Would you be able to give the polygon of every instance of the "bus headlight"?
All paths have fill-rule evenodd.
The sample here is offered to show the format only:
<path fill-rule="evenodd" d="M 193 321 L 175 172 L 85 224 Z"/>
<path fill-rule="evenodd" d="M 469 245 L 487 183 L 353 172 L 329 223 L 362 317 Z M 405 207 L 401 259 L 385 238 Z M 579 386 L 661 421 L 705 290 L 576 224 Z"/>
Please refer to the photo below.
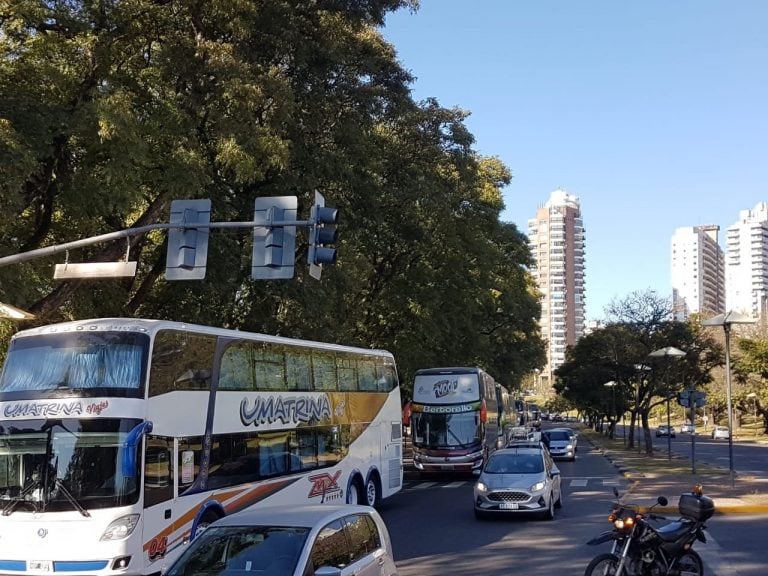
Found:
<path fill-rule="evenodd" d="M 140 515 L 138 514 L 133 514 L 129 515 L 126 515 L 111 522 L 104 532 L 100 539 L 102 541 L 110 541 L 124 539 L 131 535 L 138 523 Z"/>

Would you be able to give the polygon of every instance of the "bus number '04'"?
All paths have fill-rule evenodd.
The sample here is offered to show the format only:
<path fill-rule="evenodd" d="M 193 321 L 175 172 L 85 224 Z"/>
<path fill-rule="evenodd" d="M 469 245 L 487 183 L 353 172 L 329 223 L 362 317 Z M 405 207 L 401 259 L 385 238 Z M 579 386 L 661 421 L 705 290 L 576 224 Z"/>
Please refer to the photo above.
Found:
<path fill-rule="evenodd" d="M 150 559 L 164 556 L 167 550 L 167 537 L 164 536 L 162 537 L 152 539 L 149 544 L 149 548 L 148 553 Z"/>

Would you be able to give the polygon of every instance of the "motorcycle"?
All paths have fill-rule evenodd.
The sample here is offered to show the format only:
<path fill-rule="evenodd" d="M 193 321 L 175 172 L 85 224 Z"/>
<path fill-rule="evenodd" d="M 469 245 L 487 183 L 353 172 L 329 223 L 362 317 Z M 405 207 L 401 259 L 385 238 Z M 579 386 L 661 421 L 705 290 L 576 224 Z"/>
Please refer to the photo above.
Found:
<path fill-rule="evenodd" d="M 664 496 L 658 497 L 656 503 L 648 509 L 647 514 L 641 514 L 637 506 L 622 503 L 618 491 L 614 487 L 615 503 L 608 518 L 614 527 L 587 542 L 588 546 L 613 541 L 611 552 L 598 555 L 587 566 L 584 576 L 703 576 L 704 572 L 702 559 L 692 546 L 697 541 L 706 542 L 705 521 L 713 515 L 715 508 L 712 499 L 704 495 L 700 485 L 696 485 L 691 493 L 681 494 L 678 506 L 681 518 L 658 527 L 653 526 L 649 521 L 664 521 L 668 519 L 652 511 L 655 506 L 666 506 L 669 502 Z"/>

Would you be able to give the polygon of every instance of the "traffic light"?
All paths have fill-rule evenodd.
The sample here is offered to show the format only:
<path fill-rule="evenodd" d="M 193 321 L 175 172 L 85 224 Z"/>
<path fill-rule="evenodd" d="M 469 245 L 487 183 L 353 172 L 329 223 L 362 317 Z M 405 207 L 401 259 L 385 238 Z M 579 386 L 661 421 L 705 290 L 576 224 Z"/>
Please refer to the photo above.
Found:
<path fill-rule="evenodd" d="M 200 199 L 198 200 L 174 200 L 171 205 L 170 224 L 184 224 L 186 227 L 170 228 L 168 234 L 168 245 L 165 276 L 167 280 L 196 280 L 205 278 L 209 235 L 209 226 L 197 228 L 188 226 L 192 224 L 210 224 L 211 214 L 211 199 Z"/>
<path fill-rule="evenodd" d="M 294 276 L 295 256 L 296 225 L 283 225 L 282 222 L 296 221 L 298 200 L 296 196 L 258 197 L 255 202 L 252 265 L 252 271 L 251 278 L 256 279 L 288 279 Z"/>
<path fill-rule="evenodd" d="M 315 202 L 311 209 L 310 216 L 309 243 L 308 253 L 309 275 L 320 280 L 323 264 L 333 264 L 336 260 L 336 249 L 331 246 L 338 241 L 338 232 L 335 226 L 338 219 L 338 209 L 326 207 L 324 197 L 319 192 L 315 192 Z"/>

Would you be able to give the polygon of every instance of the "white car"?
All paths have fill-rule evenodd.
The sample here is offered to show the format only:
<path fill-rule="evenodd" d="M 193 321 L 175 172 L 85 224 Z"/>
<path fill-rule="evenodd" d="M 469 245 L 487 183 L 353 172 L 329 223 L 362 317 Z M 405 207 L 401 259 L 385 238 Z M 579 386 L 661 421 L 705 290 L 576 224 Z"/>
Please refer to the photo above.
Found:
<path fill-rule="evenodd" d="M 728 427 L 724 426 L 715 426 L 712 431 L 711 434 L 712 439 L 728 439 L 730 436 Z"/>
<path fill-rule="evenodd" d="M 523 445 L 497 450 L 489 457 L 474 487 L 474 514 L 479 519 L 491 515 L 504 515 L 536 512 L 548 519 L 554 519 L 554 509 L 562 506 L 564 498 L 562 493 L 560 472 L 549 453 L 543 446 L 535 446 Z"/>
<path fill-rule="evenodd" d="M 368 506 L 327 504 L 303 506 L 289 505 L 248 509 L 225 517 L 213 523 L 190 544 L 163 574 L 167 576 L 183 576 L 207 574 L 226 574 L 234 576 L 305 576 L 309 574 L 329 576 L 347 574 L 397 576 L 390 537 L 383 520 L 376 510 Z"/>

